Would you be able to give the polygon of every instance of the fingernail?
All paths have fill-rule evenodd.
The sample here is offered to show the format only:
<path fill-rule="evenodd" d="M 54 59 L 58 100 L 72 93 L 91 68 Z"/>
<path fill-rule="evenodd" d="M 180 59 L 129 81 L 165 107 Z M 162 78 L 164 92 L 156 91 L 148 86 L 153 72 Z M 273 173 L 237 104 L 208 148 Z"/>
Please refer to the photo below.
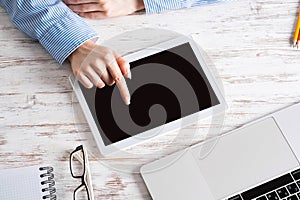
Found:
<path fill-rule="evenodd" d="M 130 69 L 126 75 L 128 79 L 129 78 L 131 81 L 132 77 Z"/>
<path fill-rule="evenodd" d="M 132 78 L 130 67 L 129 63 L 127 63 L 126 66 L 127 70 L 126 77 L 130 79 Z"/>
<path fill-rule="evenodd" d="M 126 97 L 125 103 L 128 107 L 129 106 L 131 102 L 130 101 L 130 97 Z"/>
<path fill-rule="evenodd" d="M 106 85 L 103 83 L 101 83 L 96 86 L 101 89 L 102 88 Z"/>

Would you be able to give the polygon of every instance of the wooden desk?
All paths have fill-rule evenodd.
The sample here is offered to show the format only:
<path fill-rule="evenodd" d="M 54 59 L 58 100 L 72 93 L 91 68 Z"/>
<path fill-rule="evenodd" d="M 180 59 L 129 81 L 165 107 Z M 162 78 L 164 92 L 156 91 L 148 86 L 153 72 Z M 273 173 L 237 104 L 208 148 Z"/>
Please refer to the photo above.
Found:
<path fill-rule="evenodd" d="M 72 99 L 74 95 L 68 80 L 68 76 L 71 72 L 69 64 L 65 63 L 61 68 L 39 44 L 18 31 L 8 18 L 4 10 L 0 9 L 0 150 L 0 169 L 31 165 L 48 163 L 54 166 L 56 171 L 57 193 L 59 199 L 71 199 L 72 192 L 79 183 L 71 178 L 68 163 L 68 150 L 74 148 L 83 142 L 91 153 L 91 168 L 96 199 L 151 199 L 139 174 L 125 173 L 113 169 L 110 164 L 127 165 L 134 163 L 145 163 L 160 156 L 154 155 L 150 158 L 144 158 L 142 153 L 148 149 L 162 147 L 171 140 L 170 134 L 151 140 L 145 144 L 134 147 L 131 151 L 141 153 L 139 158 L 100 158 L 86 122 L 82 120 L 77 120 L 79 112 L 74 112 Z M 224 121 L 220 124 L 213 122 L 213 126 L 223 126 L 222 133 L 231 130 L 259 117 L 283 107 L 300 101 L 300 52 L 291 47 L 290 41 L 299 4 L 299 0 L 255 0 L 240 0 L 240 1 L 196 8 L 187 10 L 172 11 L 156 15 L 136 15 L 111 19 L 88 21 L 101 35 L 103 41 L 122 32 L 144 27 L 164 28 L 184 34 L 192 34 L 206 52 L 218 71 L 217 79 L 222 81 L 225 93 L 225 97 L 229 107 L 226 112 Z M 186 132 L 197 129 L 201 132 L 187 144 L 183 137 L 181 142 L 174 143 L 167 151 L 172 152 L 203 140 L 205 134 L 210 127 L 210 123 L 202 121 L 195 125 L 185 128 Z"/>

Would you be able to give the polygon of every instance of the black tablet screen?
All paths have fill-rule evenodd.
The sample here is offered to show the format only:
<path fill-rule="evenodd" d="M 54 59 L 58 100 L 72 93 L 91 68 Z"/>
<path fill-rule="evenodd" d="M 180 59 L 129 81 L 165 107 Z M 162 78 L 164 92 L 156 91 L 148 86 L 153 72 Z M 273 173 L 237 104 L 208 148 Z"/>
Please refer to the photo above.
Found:
<path fill-rule="evenodd" d="M 106 86 L 101 89 L 95 88 L 87 89 L 80 84 L 83 94 L 105 145 L 109 145 L 113 143 L 117 142 L 175 120 L 214 106 L 220 103 L 197 59 L 189 43 L 186 43 L 172 48 L 132 62 L 130 63 L 132 76 L 132 80 L 126 80 L 131 96 L 131 104 L 127 107 L 122 101 L 119 92 L 116 86 Z"/>

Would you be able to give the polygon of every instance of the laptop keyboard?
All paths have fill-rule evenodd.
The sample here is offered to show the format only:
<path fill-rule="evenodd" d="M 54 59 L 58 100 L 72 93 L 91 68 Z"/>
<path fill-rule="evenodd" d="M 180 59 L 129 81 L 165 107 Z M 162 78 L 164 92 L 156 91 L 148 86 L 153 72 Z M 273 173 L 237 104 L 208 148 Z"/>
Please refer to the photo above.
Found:
<path fill-rule="evenodd" d="M 227 200 L 300 200 L 300 169 L 299 169 L 289 173 L 288 173 L 278 178 L 272 180 L 268 182 L 237 195 L 230 198 Z"/>

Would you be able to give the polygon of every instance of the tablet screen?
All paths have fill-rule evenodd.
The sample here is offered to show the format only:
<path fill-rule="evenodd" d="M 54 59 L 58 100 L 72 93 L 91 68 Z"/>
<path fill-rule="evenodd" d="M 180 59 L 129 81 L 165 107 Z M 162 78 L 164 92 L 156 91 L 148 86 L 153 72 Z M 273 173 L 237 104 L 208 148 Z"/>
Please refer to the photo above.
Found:
<path fill-rule="evenodd" d="M 91 89 L 87 89 L 79 83 L 84 96 L 103 141 L 106 146 L 123 140 L 130 137 L 173 121 L 209 108 L 219 104 L 220 103 L 207 78 L 189 43 L 185 43 L 180 45 L 137 60 L 130 63 L 132 76 L 132 80 L 126 80 L 131 96 L 131 104 L 127 107 L 123 102 L 116 86 L 106 86 L 101 89 L 94 87 Z"/>

